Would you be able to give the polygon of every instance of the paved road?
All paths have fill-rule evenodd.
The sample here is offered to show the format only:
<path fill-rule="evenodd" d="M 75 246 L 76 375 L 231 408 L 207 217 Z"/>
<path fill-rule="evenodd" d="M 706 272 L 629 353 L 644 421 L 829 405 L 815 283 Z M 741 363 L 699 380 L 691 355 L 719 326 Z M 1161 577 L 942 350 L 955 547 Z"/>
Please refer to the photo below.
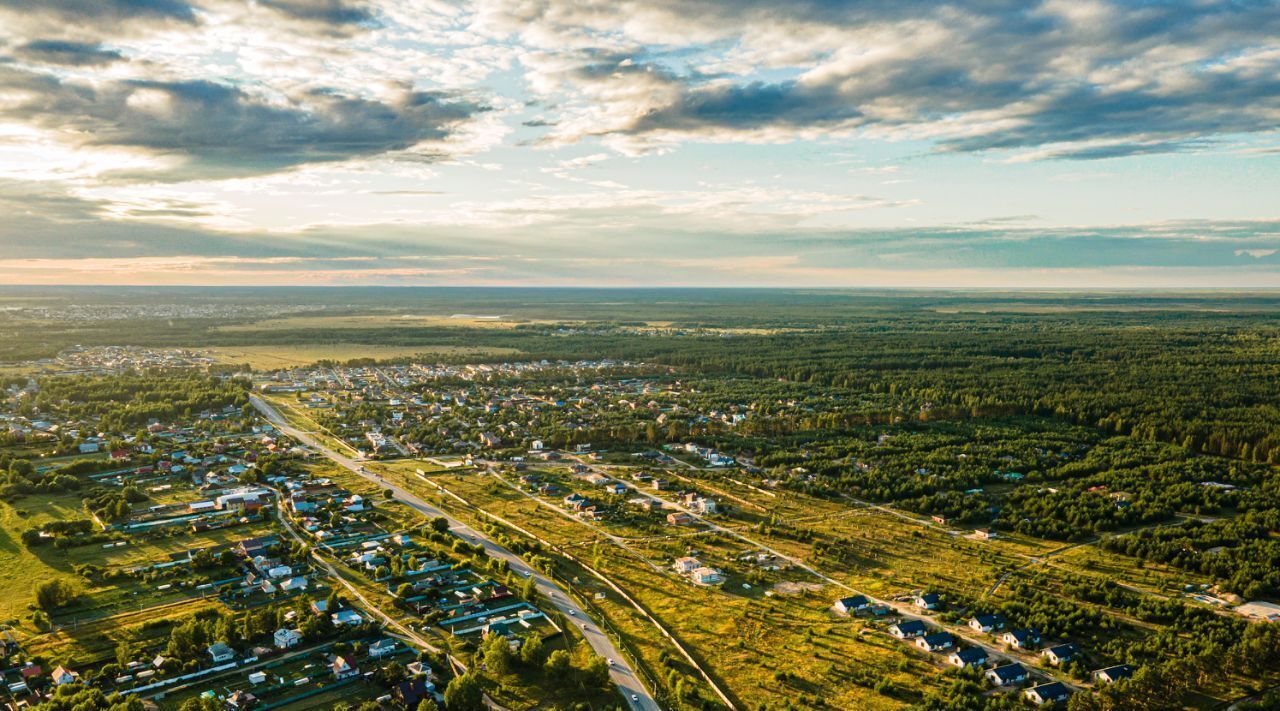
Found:
<path fill-rule="evenodd" d="M 616 649 L 610 640 L 570 596 L 512 552 L 486 538 L 482 532 L 475 530 L 395 483 L 365 470 L 359 461 L 333 451 L 309 434 L 290 425 L 270 403 L 255 395 L 250 395 L 251 402 L 269 421 L 287 435 L 316 450 L 335 463 L 393 492 L 396 498 L 429 518 L 442 517 L 449 521 L 451 532 L 466 540 L 483 545 L 489 556 L 508 561 L 512 570 L 525 577 L 532 575 L 539 591 L 544 599 L 578 625 L 593 650 L 602 657 L 613 660 L 610 675 L 633 711 L 661 711 L 661 707 L 645 688 L 625 657 Z"/>

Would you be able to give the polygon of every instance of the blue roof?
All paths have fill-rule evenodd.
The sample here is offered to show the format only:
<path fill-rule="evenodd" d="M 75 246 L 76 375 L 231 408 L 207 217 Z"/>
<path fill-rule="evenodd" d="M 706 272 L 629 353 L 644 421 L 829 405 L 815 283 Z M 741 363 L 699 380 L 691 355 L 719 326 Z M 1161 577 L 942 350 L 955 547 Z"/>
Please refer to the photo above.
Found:
<path fill-rule="evenodd" d="M 990 673 L 994 674 L 1000 681 L 1013 681 L 1026 674 L 1025 668 L 1020 663 L 1013 663 L 993 668 Z"/>
<path fill-rule="evenodd" d="M 977 647 L 969 647 L 955 652 L 956 656 L 962 661 L 966 663 L 974 663 L 984 661 L 987 657 L 985 651 Z"/>
<path fill-rule="evenodd" d="M 1052 699 L 1065 697 L 1069 695 L 1069 691 L 1065 685 L 1057 681 L 1048 683 L 1034 687 L 1028 691 L 1034 691 L 1042 698 L 1047 698 Z"/>

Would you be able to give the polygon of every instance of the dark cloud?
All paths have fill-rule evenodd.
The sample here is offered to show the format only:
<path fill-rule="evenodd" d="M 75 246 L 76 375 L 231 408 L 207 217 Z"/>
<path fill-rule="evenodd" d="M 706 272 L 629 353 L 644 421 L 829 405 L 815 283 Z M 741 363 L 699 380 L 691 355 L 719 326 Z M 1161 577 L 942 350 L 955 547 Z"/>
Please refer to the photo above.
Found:
<path fill-rule="evenodd" d="M 39 16 L 64 23 L 67 30 L 99 30 L 133 23 L 158 22 L 175 22 L 193 24 L 197 22 L 196 6 L 183 0 L 0 0 L 0 9 L 18 10 L 25 17 Z"/>
<path fill-rule="evenodd" d="M 293 19 L 327 28 L 331 31 L 340 34 L 344 34 L 361 26 L 368 26 L 374 22 L 375 14 L 367 5 L 360 3 L 350 3 L 343 0 L 257 0 L 260 5 L 271 8 Z"/>
<path fill-rule="evenodd" d="M 386 102 L 325 91 L 311 91 L 284 104 L 269 101 L 237 87 L 209 81 L 122 81 L 83 85 L 48 76 L 0 66 L 0 88 L 18 89 L 32 98 L 5 108 L 1 115 L 67 133 L 85 145 L 124 146 L 187 158 L 190 176 L 250 174 L 276 170 L 303 163 L 331 161 L 408 149 L 419 143 L 444 138 L 487 107 L 465 99 L 438 92 L 407 91 Z"/>
<path fill-rule="evenodd" d="M 106 48 L 102 44 L 55 40 L 36 40 L 25 44 L 17 49 L 18 56 L 29 61 L 70 66 L 89 66 L 107 64 L 125 59 L 119 51 Z"/>
<path fill-rule="evenodd" d="M 54 34 L 79 38 L 90 37 L 109 38 L 115 33 L 135 34 L 166 25 L 200 25 L 202 12 L 214 13 L 239 10 L 252 3 L 271 9 L 279 19 L 291 23 L 293 29 L 336 36 L 351 34 L 361 28 L 376 25 L 376 15 L 367 3 L 354 0 L 0 0 L 0 19 L 7 10 L 14 14 L 6 23 L 44 34 Z"/>
<path fill-rule="evenodd" d="M 732 137 L 734 132 L 774 133 L 782 141 L 799 129 L 905 129 L 939 141 L 940 150 L 955 152 L 1022 149 L 1069 143 L 1079 146 L 1044 152 L 1044 156 L 1079 160 L 1185 150 L 1222 135 L 1273 131 L 1280 111 L 1280 59 L 1274 51 L 1280 31 L 1280 2 L 1251 0 L 1228 2 L 1114 0 L 1095 4 L 1002 2 L 794 2 L 683 0 L 637 0 L 616 3 L 543 1 L 516 4 L 512 19 L 571 37 L 598 36 L 603 40 L 627 32 L 624 14 L 647 17 L 646 28 L 662 24 L 660 17 L 680 18 L 655 50 L 652 28 L 635 44 L 649 43 L 623 64 L 618 51 L 573 50 L 581 61 L 566 74 L 579 87 L 630 80 L 658 83 L 647 105 L 612 112 L 625 119 L 598 125 L 590 134 Z M 795 77 L 772 79 L 699 75 L 697 57 L 678 71 L 670 61 L 655 61 L 655 51 L 674 57 L 681 48 L 701 46 L 703 64 L 725 48 L 763 57 L 780 36 L 793 43 L 771 76 L 790 68 Z M 635 102 L 635 94 L 601 91 L 599 95 Z M 617 30 L 604 32 L 610 11 L 618 15 Z M 720 34 L 720 42 L 706 45 L 703 35 Z"/>

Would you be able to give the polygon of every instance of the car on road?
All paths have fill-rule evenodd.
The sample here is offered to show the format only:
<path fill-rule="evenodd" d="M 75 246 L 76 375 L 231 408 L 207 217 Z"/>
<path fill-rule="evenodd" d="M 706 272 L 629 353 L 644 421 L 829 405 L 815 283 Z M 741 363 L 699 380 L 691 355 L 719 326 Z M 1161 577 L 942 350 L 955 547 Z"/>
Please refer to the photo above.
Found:
<path fill-rule="evenodd" d="M 634 701 L 638 702 L 640 700 L 639 699 L 638 695 L 634 694 L 631 695 L 631 700 Z"/>
<path fill-rule="evenodd" d="M 575 610 L 570 609 L 569 611 L 569 615 L 574 616 L 577 614 Z"/>

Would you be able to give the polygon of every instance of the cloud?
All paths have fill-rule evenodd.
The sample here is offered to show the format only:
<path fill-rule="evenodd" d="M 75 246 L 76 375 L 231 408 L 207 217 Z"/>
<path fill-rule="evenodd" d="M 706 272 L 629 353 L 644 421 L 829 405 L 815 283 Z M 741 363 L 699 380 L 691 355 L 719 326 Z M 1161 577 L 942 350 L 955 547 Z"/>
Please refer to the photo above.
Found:
<path fill-rule="evenodd" d="M 1091 160 L 1194 149 L 1220 136 L 1274 131 L 1280 112 L 1280 7 L 1272 2 L 1204 3 L 1193 0 L 1159 3 L 1047 0 L 1034 4 L 1007 2 L 882 3 L 810 2 L 781 3 L 650 0 L 490 0 L 484 22 L 543 49 L 526 57 L 532 89 L 548 99 L 571 102 L 547 140 L 571 143 L 592 136 L 609 136 L 617 146 L 635 153 L 686 140 L 777 142 L 859 132 L 869 136 L 931 140 L 945 153 L 1054 148 L 1034 154 L 1039 159 Z"/>
<path fill-rule="evenodd" d="M 199 22 L 197 6 L 184 0 L 37 0 L 0 0 L 0 16 L 9 26 L 39 31 L 55 31 L 61 33 L 97 35 L 112 32 L 132 31 L 175 24 L 194 25 Z"/>
<path fill-rule="evenodd" d="M 305 163 L 333 161 L 413 149 L 423 144 L 445 140 L 460 130 L 467 121 L 489 110 L 486 106 L 462 97 L 438 92 L 401 90 L 385 101 L 314 89 L 280 100 L 257 95 L 239 87 L 212 81 L 119 80 L 81 83 L 17 69 L 0 67 L 0 87 L 20 99 L 0 106 L 0 117 L 54 131 L 81 146 L 126 147 L 182 159 L 178 175 L 238 175 L 270 172 Z M 433 159 L 432 151 L 416 151 L 419 158 Z"/>
<path fill-rule="evenodd" d="M 43 63 L 72 66 L 104 65 L 123 60 L 124 56 L 117 50 L 109 49 L 98 43 L 89 43 L 60 40 L 36 40 L 20 46 L 17 50 L 18 56 L 26 60 Z"/>
<path fill-rule="evenodd" d="M 1260 259 L 1274 255 L 1280 250 L 1276 249 L 1238 249 L 1233 252 L 1237 256 L 1246 256 L 1246 255 L 1255 259 Z"/>
<path fill-rule="evenodd" d="M 369 6 L 361 3 L 350 3 L 343 0 L 257 0 L 260 5 L 268 7 L 290 18 L 325 28 L 337 35 L 346 34 L 362 26 L 369 26 L 375 22 L 375 14 Z"/>

